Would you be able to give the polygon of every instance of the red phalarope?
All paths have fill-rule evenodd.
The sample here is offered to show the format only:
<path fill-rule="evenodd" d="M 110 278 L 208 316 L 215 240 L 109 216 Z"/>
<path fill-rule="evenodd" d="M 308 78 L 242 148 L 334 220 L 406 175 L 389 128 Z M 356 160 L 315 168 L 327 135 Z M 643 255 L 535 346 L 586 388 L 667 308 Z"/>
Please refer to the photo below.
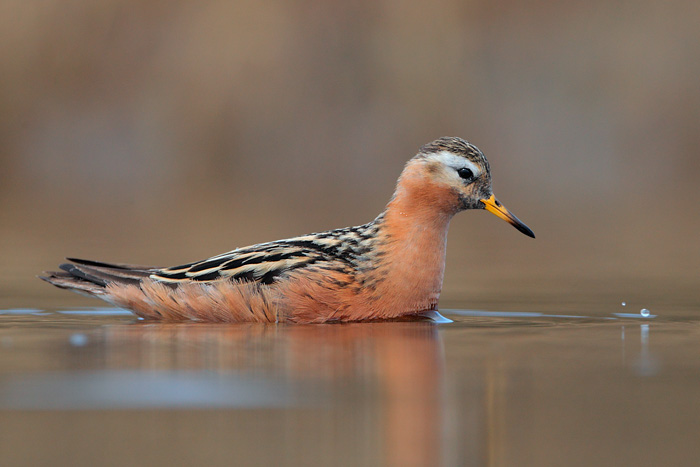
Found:
<path fill-rule="evenodd" d="M 311 323 L 396 318 L 436 310 L 444 273 L 447 231 L 451 218 L 460 211 L 471 209 L 485 209 L 508 222 L 521 232 L 534 238 L 533 232 L 501 204 L 492 193 L 490 167 L 483 153 L 475 146 L 460 138 L 443 137 L 421 147 L 417 155 L 408 161 L 398 180 L 394 194 L 384 211 L 375 219 L 367 224 L 317 233 L 240 248 L 201 261 L 165 268 L 109 263 L 69 258 L 70 263 L 62 264 L 58 272 L 46 272 L 42 279 L 58 287 L 93 296 L 130 310 L 140 317 L 151 320 L 222 322 L 286 322 Z"/>

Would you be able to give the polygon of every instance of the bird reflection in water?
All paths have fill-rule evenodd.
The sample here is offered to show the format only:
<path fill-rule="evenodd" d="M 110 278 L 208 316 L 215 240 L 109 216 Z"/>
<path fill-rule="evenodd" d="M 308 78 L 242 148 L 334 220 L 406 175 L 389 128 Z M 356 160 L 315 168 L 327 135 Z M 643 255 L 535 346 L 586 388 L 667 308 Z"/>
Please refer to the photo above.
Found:
<path fill-rule="evenodd" d="M 328 325 L 278 325 L 242 324 L 238 325 L 148 324 L 109 327 L 107 334 L 109 352 L 107 365 L 157 371 L 187 370 L 194 379 L 201 373 L 237 374 L 243 378 L 259 378 L 293 393 L 289 399 L 303 406 L 320 405 L 331 409 L 333 419 L 329 422 L 327 413 L 319 412 L 319 425 L 332 425 L 334 434 L 355 437 L 359 446 L 380 446 L 381 456 L 391 465 L 434 465 L 440 461 L 444 370 L 443 349 L 438 326 L 428 322 L 378 322 Z"/>

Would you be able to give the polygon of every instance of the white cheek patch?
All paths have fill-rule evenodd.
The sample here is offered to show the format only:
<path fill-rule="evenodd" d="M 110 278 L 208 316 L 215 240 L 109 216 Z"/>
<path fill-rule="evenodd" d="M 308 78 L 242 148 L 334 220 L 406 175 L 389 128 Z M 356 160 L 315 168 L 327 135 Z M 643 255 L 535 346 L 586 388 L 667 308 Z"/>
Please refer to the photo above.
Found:
<path fill-rule="evenodd" d="M 445 151 L 428 155 L 427 159 L 436 161 L 446 166 L 453 168 L 455 171 L 462 168 L 467 168 L 471 170 L 475 179 L 481 175 L 482 171 L 477 165 L 467 159 Z"/>

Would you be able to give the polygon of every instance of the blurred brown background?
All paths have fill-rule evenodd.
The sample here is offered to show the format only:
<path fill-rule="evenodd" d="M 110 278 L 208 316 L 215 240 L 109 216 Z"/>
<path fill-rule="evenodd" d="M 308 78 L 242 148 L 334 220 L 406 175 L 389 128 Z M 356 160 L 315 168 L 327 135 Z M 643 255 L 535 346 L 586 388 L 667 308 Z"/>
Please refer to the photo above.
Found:
<path fill-rule="evenodd" d="M 386 1 L 202 2 L 49 0 L 45 2 L 6 0 L 0 8 L 0 250 L 0 293 L 6 303 L 40 306 L 56 303 L 97 304 L 44 285 L 34 275 L 57 264 L 64 255 L 165 266 L 198 259 L 252 243 L 367 222 L 382 211 L 404 162 L 423 144 L 445 134 L 463 136 L 478 145 L 491 160 L 496 195 L 538 234 L 534 242 L 485 212 L 461 214 L 452 222 L 443 305 L 476 306 L 488 299 L 570 293 L 584 296 L 647 300 L 645 305 L 677 301 L 696 304 L 700 255 L 697 177 L 700 173 L 700 3 L 686 0 L 535 2 Z"/>

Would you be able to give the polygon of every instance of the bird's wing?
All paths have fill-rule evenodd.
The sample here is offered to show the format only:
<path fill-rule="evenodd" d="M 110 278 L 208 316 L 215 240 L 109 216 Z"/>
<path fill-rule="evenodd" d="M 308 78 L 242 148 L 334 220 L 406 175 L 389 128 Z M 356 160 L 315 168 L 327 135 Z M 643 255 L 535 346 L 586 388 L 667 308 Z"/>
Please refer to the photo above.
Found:
<path fill-rule="evenodd" d="M 260 244 L 238 249 L 201 261 L 163 269 L 151 273 L 150 277 L 158 281 L 174 284 L 190 281 L 203 282 L 215 281 L 224 278 L 248 282 L 258 282 L 264 284 L 274 283 L 280 276 L 290 271 L 314 265 L 325 267 L 345 268 L 350 266 L 357 252 L 353 242 L 348 240 L 348 228 L 334 231 Z"/>

